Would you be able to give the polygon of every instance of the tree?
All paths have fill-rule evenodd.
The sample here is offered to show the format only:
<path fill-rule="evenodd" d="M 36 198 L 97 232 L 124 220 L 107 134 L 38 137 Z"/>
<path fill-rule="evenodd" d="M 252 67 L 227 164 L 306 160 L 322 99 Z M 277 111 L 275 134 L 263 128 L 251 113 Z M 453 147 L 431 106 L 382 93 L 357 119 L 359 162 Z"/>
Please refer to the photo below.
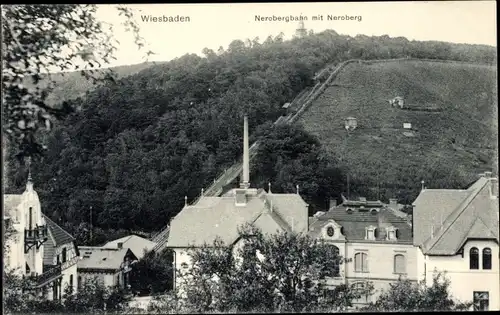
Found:
<path fill-rule="evenodd" d="M 89 278 L 82 284 L 77 293 L 71 292 L 71 287 L 66 287 L 63 303 L 64 311 L 70 313 L 93 313 L 116 312 L 120 312 L 126 310 L 128 307 L 128 303 L 130 300 L 130 296 L 122 289 L 118 287 L 106 287 L 96 278 Z"/>
<path fill-rule="evenodd" d="M 324 297 L 326 290 L 323 281 L 327 275 L 331 275 L 343 261 L 334 248 L 320 240 L 312 239 L 307 236 L 283 232 L 271 235 L 265 235 L 257 228 L 247 225 L 240 229 L 240 240 L 237 246 L 226 245 L 219 239 L 200 248 L 191 248 L 188 252 L 192 263 L 177 271 L 180 276 L 179 289 L 187 309 L 194 312 L 202 312 L 213 311 L 217 312 L 286 311 L 312 311 L 321 308 L 338 308 L 342 305 L 329 304 Z M 346 287 L 346 292 L 351 290 Z"/>
<path fill-rule="evenodd" d="M 96 19 L 95 14 L 97 9 L 97 5 L 16 5 L 2 6 L 2 91 L 3 127 L 11 144 L 17 147 L 19 156 L 38 156 L 44 149 L 42 130 L 51 128 L 54 119 L 59 119 L 73 110 L 66 102 L 57 106 L 48 106 L 46 100 L 55 83 L 51 78 L 51 72 L 79 69 L 83 65 L 88 71 L 82 70 L 81 74 L 90 80 L 99 81 L 113 78 L 113 72 L 106 72 L 100 77 L 94 76 L 94 69 L 102 66 L 110 61 L 117 48 L 117 43 L 112 34 L 112 26 L 108 29 Z M 139 49 L 145 45 L 140 35 L 138 26 L 129 7 L 117 6 L 118 14 L 125 17 L 124 26 L 132 31 Z"/>
<path fill-rule="evenodd" d="M 376 301 L 368 306 L 364 310 L 382 312 L 395 312 L 432 311 L 460 311 L 467 310 L 471 307 L 472 303 L 468 302 L 456 301 L 451 295 L 449 291 L 450 281 L 440 273 L 436 273 L 433 277 L 432 286 L 427 286 L 424 282 L 418 283 L 400 279 L 397 283 L 391 284 L 389 289 L 381 294 Z"/>
<path fill-rule="evenodd" d="M 172 289 L 173 279 L 173 269 L 172 267 L 173 257 L 171 249 L 167 249 L 158 253 L 154 251 L 147 252 L 145 256 L 134 265 L 134 275 L 131 280 L 131 284 L 132 290 L 146 295 L 162 293 Z"/>

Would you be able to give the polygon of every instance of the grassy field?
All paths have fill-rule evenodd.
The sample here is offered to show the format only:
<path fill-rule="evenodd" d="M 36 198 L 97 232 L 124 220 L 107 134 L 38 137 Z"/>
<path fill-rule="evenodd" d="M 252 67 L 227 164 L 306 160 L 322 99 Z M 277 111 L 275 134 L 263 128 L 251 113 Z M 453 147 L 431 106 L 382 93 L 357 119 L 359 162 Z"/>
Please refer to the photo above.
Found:
<path fill-rule="evenodd" d="M 494 67 L 469 64 L 413 61 L 400 61 L 383 63 L 347 65 L 335 80 L 298 120 L 309 131 L 318 136 L 328 151 L 339 158 L 342 166 L 349 170 L 353 193 L 374 198 L 379 196 L 383 199 L 396 196 L 410 202 L 416 197 L 422 179 L 430 189 L 466 185 L 477 178 L 477 174 L 486 170 L 497 169 L 497 133 L 497 111 L 496 71 Z M 434 112 L 419 110 L 403 110 L 391 107 L 387 101 L 397 96 L 403 96 L 407 105 L 414 108 L 437 107 L 442 111 Z M 344 119 L 349 116 L 357 118 L 358 128 L 348 134 L 344 127 Z M 403 123 L 411 123 L 412 130 L 403 130 Z"/>

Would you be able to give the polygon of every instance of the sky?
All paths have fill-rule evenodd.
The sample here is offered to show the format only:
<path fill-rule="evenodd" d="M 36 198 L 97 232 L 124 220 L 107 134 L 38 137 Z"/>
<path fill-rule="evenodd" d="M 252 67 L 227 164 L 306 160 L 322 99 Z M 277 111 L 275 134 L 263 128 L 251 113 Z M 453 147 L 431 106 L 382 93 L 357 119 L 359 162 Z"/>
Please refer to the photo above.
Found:
<path fill-rule="evenodd" d="M 277 36 L 282 31 L 285 35 L 285 39 L 292 37 L 298 25 L 298 21 L 256 21 L 256 16 L 267 17 L 305 16 L 309 19 L 303 23 L 305 27 L 317 33 L 327 29 L 332 29 L 341 34 L 354 36 L 358 34 L 395 37 L 403 36 L 411 40 L 433 40 L 459 43 L 482 44 L 496 46 L 496 1 L 442 1 L 422 2 L 402 2 L 300 3 L 181 4 L 148 4 L 126 5 L 132 8 L 142 36 L 147 42 L 146 49 L 139 51 L 133 42 L 132 34 L 125 31 L 114 5 L 99 5 L 97 16 L 99 20 L 114 25 L 114 36 L 121 42 L 115 55 L 117 59 L 111 66 L 134 64 L 145 61 L 145 51 L 152 50 L 156 55 L 149 57 L 148 61 L 167 61 L 188 53 L 200 54 L 205 47 L 216 50 L 222 45 L 225 49 L 231 41 L 238 39 L 244 40 L 259 37 L 262 43 L 269 35 Z M 145 20 L 151 16 L 158 17 L 170 17 L 181 16 L 190 21 L 179 22 L 157 21 Z M 353 20 L 327 20 L 328 15 L 361 17 Z M 323 15 L 323 21 L 312 20 L 312 16 Z"/>

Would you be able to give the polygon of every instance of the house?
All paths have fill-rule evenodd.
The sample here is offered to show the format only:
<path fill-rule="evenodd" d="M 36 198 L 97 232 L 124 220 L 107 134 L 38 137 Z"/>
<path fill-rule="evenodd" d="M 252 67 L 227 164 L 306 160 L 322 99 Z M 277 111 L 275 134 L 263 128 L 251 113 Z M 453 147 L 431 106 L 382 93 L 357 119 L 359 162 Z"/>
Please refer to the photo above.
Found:
<path fill-rule="evenodd" d="M 429 189 L 423 188 L 419 195 L 414 202 L 414 245 L 418 247 L 419 261 L 419 277 L 430 285 L 434 271 L 444 271 L 451 282 L 451 292 L 454 297 L 466 301 L 473 301 L 475 310 L 500 310 L 499 235 L 498 178 L 493 178 L 491 172 L 486 172 L 476 182 L 466 189 Z"/>
<path fill-rule="evenodd" d="M 29 175 L 25 191 L 21 194 L 4 194 L 4 205 L 5 213 L 4 220 L 13 230 L 13 234 L 6 240 L 9 250 L 5 257 L 6 268 L 13 270 L 23 277 L 32 277 L 35 281 L 36 285 L 33 289 L 40 295 L 50 300 L 63 298 L 64 291 L 69 285 L 75 293 L 77 289 L 77 274 L 76 265 L 79 258 L 79 251 L 74 238 L 58 225 L 42 213 L 40 200 L 37 193 L 33 188 L 31 175 Z"/>
<path fill-rule="evenodd" d="M 131 236 L 126 236 L 116 240 L 109 242 L 102 246 L 106 248 L 129 248 L 132 252 L 139 260 L 143 258 L 145 253 L 151 251 L 155 247 L 156 243 L 145 238 L 135 235 L 129 235 Z"/>
<path fill-rule="evenodd" d="M 89 278 L 97 278 L 99 282 L 105 286 L 110 287 L 118 286 L 122 288 L 126 288 L 130 282 L 131 273 L 133 264 L 137 262 L 137 258 L 130 249 L 121 247 L 115 248 L 85 246 L 81 246 L 80 248 L 82 255 L 82 259 L 77 263 L 78 275 L 78 281 L 79 285 L 83 285 Z"/>
<path fill-rule="evenodd" d="M 344 198 L 343 203 L 337 206 L 336 202 L 332 202 L 328 211 L 310 218 L 309 235 L 315 238 L 320 238 L 335 247 L 346 262 L 338 266 L 338 273 L 326 280 L 326 285 L 335 286 L 341 284 L 353 284 L 361 289 L 365 288 L 369 281 L 373 286 L 373 295 L 364 297 L 354 302 L 355 307 L 374 301 L 383 289 L 388 289 L 390 283 L 397 281 L 400 277 L 415 281 L 417 280 L 417 253 L 412 241 L 412 229 L 406 214 L 400 211 L 396 200 L 392 199 L 389 205 L 378 201 L 372 201 L 361 198 L 357 200 L 348 200 Z"/>
<path fill-rule="evenodd" d="M 389 104 L 393 107 L 405 108 L 404 107 L 404 98 L 400 96 L 398 96 L 391 100 L 389 100 Z"/>
<path fill-rule="evenodd" d="M 238 228 L 245 224 L 251 224 L 261 229 L 264 234 L 271 234 L 281 231 L 291 231 L 299 233 L 307 233 L 308 227 L 308 206 L 298 193 L 286 194 L 277 194 L 261 189 L 250 188 L 249 174 L 248 122 L 245 116 L 244 125 L 244 139 L 243 172 L 242 181 L 239 188 L 235 188 L 220 197 L 201 197 L 195 205 L 186 205 L 181 211 L 171 222 L 167 246 L 174 251 L 174 264 L 176 271 L 174 275 L 174 286 L 180 288 L 177 270 L 189 268 L 190 260 L 187 250 L 191 246 L 200 247 L 205 244 L 211 245 L 218 236 L 227 245 L 233 245 L 235 250 L 243 244 L 239 237 Z"/>

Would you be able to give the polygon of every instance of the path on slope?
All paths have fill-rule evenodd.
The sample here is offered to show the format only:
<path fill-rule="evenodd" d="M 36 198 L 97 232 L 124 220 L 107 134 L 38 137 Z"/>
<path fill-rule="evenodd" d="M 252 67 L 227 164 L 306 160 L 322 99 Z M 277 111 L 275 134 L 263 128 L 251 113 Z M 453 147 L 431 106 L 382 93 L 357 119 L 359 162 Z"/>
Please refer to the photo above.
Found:
<path fill-rule="evenodd" d="M 286 116 L 280 116 L 274 123 L 274 125 L 291 124 L 297 121 L 298 119 L 337 77 L 344 67 L 352 63 L 370 64 L 403 61 L 447 62 L 456 63 L 462 63 L 458 61 L 410 58 L 398 58 L 396 59 L 366 60 L 356 59 L 351 59 L 338 64 L 334 69 L 331 64 L 327 66 L 318 73 L 322 74 L 330 72 L 327 79 L 323 82 L 319 82 L 313 87 L 309 87 L 300 92 L 291 103 L 290 108 L 290 113 Z M 236 179 L 242 173 L 242 156 L 238 161 L 220 174 L 208 188 L 204 189 L 202 193 L 190 205 L 195 205 L 202 196 L 213 197 L 221 195 L 224 187 Z M 157 243 L 155 250 L 160 250 L 165 247 L 168 239 L 168 235 L 170 227 L 168 225 L 153 237 L 153 241 Z M 259 144 L 258 140 L 249 148 L 250 162 L 256 156 Z"/>

